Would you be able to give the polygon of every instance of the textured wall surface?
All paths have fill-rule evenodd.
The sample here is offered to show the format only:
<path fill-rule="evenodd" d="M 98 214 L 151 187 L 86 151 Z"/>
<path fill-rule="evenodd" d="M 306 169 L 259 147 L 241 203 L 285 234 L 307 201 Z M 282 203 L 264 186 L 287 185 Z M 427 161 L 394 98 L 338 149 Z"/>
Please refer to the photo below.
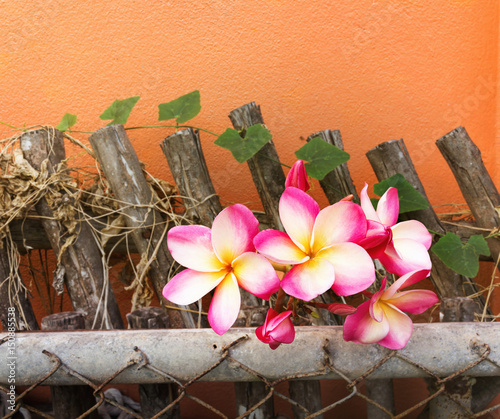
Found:
<path fill-rule="evenodd" d="M 498 4 L 495 0 L 381 1 L 285 1 L 201 0 L 194 2 L 87 1 L 47 0 L 35 1 L 1 2 L 0 53 L 0 120 L 16 125 L 57 124 L 66 111 L 79 115 L 75 129 L 95 130 L 104 124 L 98 117 L 115 99 L 138 95 L 142 96 L 129 120 L 128 126 L 155 124 L 157 120 L 157 105 L 196 89 L 201 90 L 203 111 L 191 123 L 220 133 L 230 125 L 227 115 L 231 110 L 250 101 L 259 103 L 283 161 L 291 165 L 294 151 L 303 144 L 302 138 L 320 129 L 341 129 L 347 151 L 352 155 L 350 165 L 357 188 L 376 180 L 363 153 L 383 141 L 404 137 L 434 205 L 455 202 L 461 199 L 450 173 L 434 144 L 435 140 L 460 124 L 464 125 L 483 152 L 488 168 L 496 174 L 495 140 L 498 22 Z M 246 167 L 236 163 L 227 152 L 213 145 L 214 137 L 207 134 L 202 139 L 217 192 L 228 202 L 253 202 L 258 199 Z M 172 130 L 157 129 L 130 132 L 141 159 L 149 164 L 152 174 L 167 178 L 171 177 L 157 143 Z"/>

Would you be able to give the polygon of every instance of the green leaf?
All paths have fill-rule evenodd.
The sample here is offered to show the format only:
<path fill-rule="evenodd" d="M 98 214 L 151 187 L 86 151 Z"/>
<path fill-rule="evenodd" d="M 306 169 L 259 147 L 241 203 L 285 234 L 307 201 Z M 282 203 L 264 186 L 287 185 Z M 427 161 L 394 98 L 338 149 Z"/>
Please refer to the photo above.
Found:
<path fill-rule="evenodd" d="M 66 113 L 63 117 L 61 121 L 56 127 L 58 130 L 63 132 L 67 130 L 76 124 L 77 118 L 77 116 L 69 113 Z"/>
<path fill-rule="evenodd" d="M 120 124 L 124 124 L 126 123 L 131 111 L 137 102 L 140 98 L 139 96 L 135 96 L 122 100 L 115 100 L 110 107 L 105 110 L 100 116 L 100 119 L 107 120 L 113 120 L 106 125 Z"/>
<path fill-rule="evenodd" d="M 324 141 L 318 137 L 314 137 L 305 145 L 295 152 L 295 154 L 298 159 L 306 161 L 305 166 L 308 175 L 318 180 L 322 180 L 327 174 L 340 165 L 348 161 L 350 157 L 348 153 Z"/>
<path fill-rule="evenodd" d="M 483 236 L 479 235 L 471 236 L 467 243 L 463 243 L 456 234 L 449 232 L 445 236 L 441 237 L 437 243 L 433 245 L 431 250 L 450 268 L 462 275 L 469 277 L 475 277 L 479 269 L 479 254 L 489 255 L 490 251 Z"/>
<path fill-rule="evenodd" d="M 173 119 L 175 119 L 177 124 L 182 124 L 195 117 L 201 111 L 200 96 L 200 92 L 197 90 L 180 97 L 170 102 L 161 104 L 158 106 L 159 110 L 159 121 L 163 121 Z"/>
<path fill-rule="evenodd" d="M 253 156 L 266 144 L 271 140 L 272 136 L 267 128 L 260 124 L 257 124 L 250 127 L 246 130 L 246 134 L 244 138 L 242 138 L 239 132 L 233 129 L 229 128 L 222 134 L 218 138 L 214 143 L 229 150 L 238 162 L 243 163 Z"/>
<path fill-rule="evenodd" d="M 394 187 L 398 190 L 399 204 L 399 213 L 403 213 L 413 211 L 425 209 L 429 207 L 428 201 L 400 174 L 396 174 L 374 185 L 374 193 L 381 197 L 390 187 Z"/>
<path fill-rule="evenodd" d="M 468 243 L 474 247 L 477 254 L 479 255 L 490 256 L 490 250 L 487 243 L 485 239 L 482 235 L 474 235 L 469 238 Z"/>

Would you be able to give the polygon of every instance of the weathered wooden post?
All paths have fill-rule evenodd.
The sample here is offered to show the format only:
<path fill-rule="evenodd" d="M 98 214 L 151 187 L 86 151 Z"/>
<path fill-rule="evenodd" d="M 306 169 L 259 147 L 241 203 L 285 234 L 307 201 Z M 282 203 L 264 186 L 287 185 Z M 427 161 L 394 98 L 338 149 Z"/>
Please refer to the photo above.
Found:
<path fill-rule="evenodd" d="M 285 188 L 285 176 L 279 160 L 278 154 L 271 139 L 258 153 L 247 161 L 250 171 L 266 213 L 273 227 L 283 231 L 279 214 L 279 200 Z M 265 124 L 259 106 L 252 102 L 230 112 L 229 117 L 235 129 L 239 131 L 246 130 L 251 126 L 257 124 Z"/>
<path fill-rule="evenodd" d="M 398 173 L 403 175 L 408 182 L 427 200 L 427 196 L 403 140 L 394 140 L 382 143 L 372 149 L 366 154 L 371 165 L 379 181 L 383 180 Z M 477 287 L 473 279 L 464 277 L 449 268 L 432 252 L 430 254 L 432 265 L 432 269 L 430 278 L 440 298 L 463 297 L 473 294 L 477 292 Z M 423 223 L 427 228 L 440 234 L 445 234 L 446 232 L 430 204 L 427 209 L 406 213 L 400 217 L 404 219 L 414 219 Z M 475 300 L 484 308 L 484 301 L 479 298 Z"/>
<path fill-rule="evenodd" d="M 164 220 L 160 212 L 154 206 L 152 193 L 148 185 L 138 158 L 132 145 L 122 125 L 110 125 L 95 132 L 88 138 L 95 153 L 97 159 L 111 187 L 113 194 L 120 203 L 121 209 L 125 215 L 126 225 L 131 229 L 130 235 L 141 257 L 146 258 L 149 265 L 148 273 L 159 301 L 166 303 L 162 291 L 169 278 L 169 273 L 173 264 L 173 260 L 167 247 L 165 238 L 169 220 Z M 196 325 L 191 314 L 185 311 L 169 310 L 169 316 L 172 327 L 189 327 L 194 328 Z M 140 272 L 141 278 L 137 278 L 141 287 L 146 279 L 146 272 Z"/>
<path fill-rule="evenodd" d="M 467 376 L 459 376 L 450 380 L 445 383 L 445 392 L 432 399 L 429 403 L 429 410 L 428 417 L 434 419 L 463 418 L 468 417 L 467 413 L 458 405 L 460 404 L 470 411 L 472 398 L 472 384 L 475 379 Z M 464 297 L 456 297 L 452 298 L 444 298 L 441 304 L 440 313 L 442 322 L 473 322 L 475 315 L 475 304 L 472 299 Z"/>
<path fill-rule="evenodd" d="M 279 200 L 285 188 L 285 176 L 274 144 L 271 139 L 259 152 L 247 161 L 251 174 L 270 224 L 270 228 L 283 230 L 279 214 Z M 240 383 L 235 384 L 236 395 L 237 413 L 241 414 L 247 409 L 266 397 L 268 392 L 264 383 L 260 382 Z M 245 131 L 251 126 L 257 124 L 265 124 L 259 106 L 252 102 L 230 112 L 229 117 L 235 129 L 239 131 Z M 251 414 L 257 417 L 274 417 L 274 404 L 272 398 L 269 399 Z M 255 296 L 245 293 L 243 299 L 244 305 L 258 307 L 258 300 Z"/>
<path fill-rule="evenodd" d="M 176 185 L 186 210 L 186 217 L 191 220 L 196 224 L 201 224 L 211 228 L 213 220 L 222 209 L 219 198 L 215 191 L 210 177 L 201 146 L 200 138 L 198 132 L 190 128 L 176 132 L 169 136 L 161 143 L 161 147 L 166 157 Z"/>
<path fill-rule="evenodd" d="M 55 212 L 58 207 L 65 206 L 69 209 L 73 203 L 72 191 L 61 190 L 56 202 L 50 204 L 47 199 L 47 194 L 52 187 L 57 190 L 57 178 L 54 183 L 45 187 L 42 195 L 35 206 L 38 213 L 42 218 L 42 223 L 53 249 L 59 260 L 57 274 L 60 279 L 65 278 L 65 283 L 72 303 L 75 310 L 86 314 L 85 321 L 86 328 L 124 328 L 123 322 L 112 290 L 109 283 L 105 281 L 105 275 L 101 252 L 89 226 L 85 220 L 70 220 L 75 224 L 71 233 L 62 221 L 55 219 Z M 39 176 L 52 175 L 57 172 L 63 177 L 68 176 L 59 165 L 64 165 L 65 153 L 63 137 L 59 131 L 54 129 L 39 129 L 24 133 L 19 141 L 25 158 L 37 171 L 42 172 Z M 76 239 L 69 246 L 64 242 L 73 234 L 77 234 Z"/>
<path fill-rule="evenodd" d="M 354 200 L 359 202 L 359 196 L 352 180 L 347 163 L 343 163 L 325 176 L 320 184 L 330 204 L 334 204 L 349 195 L 353 195 Z M 389 378 L 385 379 L 372 379 L 367 378 L 365 384 L 368 398 L 382 406 L 390 412 L 395 413 L 393 380 Z M 327 129 L 310 135 L 307 139 L 308 143 L 313 138 L 318 137 L 329 144 L 333 145 L 344 151 L 344 147 L 340 131 Z M 387 414 L 376 406 L 367 402 L 367 417 L 370 419 L 384 419 L 389 418 Z M 339 324 L 343 324 L 343 320 L 337 316 L 333 317 Z M 312 397 L 304 390 L 304 401 Z M 374 292 L 378 291 L 377 282 L 380 287 L 380 283 L 376 280 Z M 318 381 L 318 394 L 320 389 Z M 318 406 L 321 407 L 321 402 Z M 326 298 L 322 296 L 320 298 Z"/>
<path fill-rule="evenodd" d="M 500 226 L 500 216 L 498 212 L 500 205 L 500 195 L 489 174 L 482 160 L 480 151 L 472 141 L 463 127 L 459 127 L 437 140 L 436 144 L 448 164 L 473 215 L 475 226 L 490 229 L 491 233 Z M 497 236 L 487 240 L 494 262 L 500 257 L 500 240 Z"/>
<path fill-rule="evenodd" d="M 16 330 L 38 330 L 39 328 L 28 294 L 19 272 L 17 264 L 12 259 L 13 255 L 9 253 L 8 245 L 8 241 L 5 239 L 0 242 L 0 321 L 4 330 L 8 330 L 12 325 L 12 320 L 14 320 Z"/>
<path fill-rule="evenodd" d="M 96 405 L 96 400 L 93 394 L 93 389 L 86 385 L 76 385 L 74 386 L 51 386 L 52 401 L 55 419 L 73 419 L 79 417 Z M 42 319 L 41 325 L 42 331 L 73 330 L 85 329 L 85 317 L 83 313 L 73 312 L 62 312 L 47 316 Z M 85 418 L 95 419 L 99 419 L 97 408 L 86 415 Z"/>
<path fill-rule="evenodd" d="M 334 204 L 350 194 L 354 195 L 354 200 L 359 202 L 359 197 L 351 177 L 350 174 L 347 163 L 343 163 L 325 176 L 325 178 L 319 182 L 330 204 Z M 327 130 L 317 132 L 311 135 L 307 139 L 308 143 L 313 138 L 318 137 L 327 143 L 335 146 L 344 151 L 344 147 L 340 131 L 327 129 Z"/>
<path fill-rule="evenodd" d="M 482 160 L 480 151 L 470 138 L 464 127 L 458 127 L 435 142 L 447 162 L 474 217 L 474 226 L 489 229 L 491 233 L 500 227 L 500 217 L 498 211 L 500 204 L 500 196 Z M 500 377 L 478 377 L 472 389 L 472 410 L 477 413 L 487 407 L 500 391 Z M 494 263 L 500 259 L 500 241 L 498 237 L 492 237 L 487 240 Z"/>
<path fill-rule="evenodd" d="M 139 385 L 139 391 L 142 416 L 148 418 L 155 416 L 172 402 L 178 396 L 178 386 L 172 383 L 166 383 L 164 384 L 143 384 Z M 161 307 L 144 307 L 126 315 L 130 329 L 163 329 L 170 328 L 168 314 Z M 180 418 L 180 408 L 178 403 L 167 412 L 157 417 L 159 419 L 175 419 Z"/>

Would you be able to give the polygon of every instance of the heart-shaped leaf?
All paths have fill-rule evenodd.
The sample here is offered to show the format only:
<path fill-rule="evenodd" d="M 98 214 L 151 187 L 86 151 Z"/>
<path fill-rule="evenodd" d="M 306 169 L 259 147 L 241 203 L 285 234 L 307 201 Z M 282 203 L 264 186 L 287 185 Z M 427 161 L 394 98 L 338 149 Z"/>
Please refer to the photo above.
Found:
<path fill-rule="evenodd" d="M 462 242 L 456 234 L 448 232 L 445 236 L 441 237 L 437 243 L 433 245 L 431 250 L 450 268 L 462 275 L 473 278 L 477 275 L 479 268 L 479 255 L 482 254 L 488 256 L 490 253 L 488 246 L 483 236 L 479 235 L 471 236 L 467 243 Z"/>
<path fill-rule="evenodd" d="M 163 103 L 158 106 L 159 110 L 159 121 L 175 119 L 177 124 L 182 124 L 195 117 L 201 111 L 200 96 L 200 92 L 196 90 L 167 103 Z"/>
<path fill-rule="evenodd" d="M 233 129 L 229 128 L 222 134 L 218 138 L 214 143 L 229 150 L 238 162 L 243 163 L 252 157 L 266 144 L 271 140 L 272 136 L 269 130 L 261 124 L 257 124 L 248 128 L 246 131 L 245 137 L 241 137 L 239 132 Z"/>
<path fill-rule="evenodd" d="M 340 165 L 348 161 L 350 157 L 348 153 L 331 144 L 324 141 L 318 137 L 314 137 L 305 145 L 295 152 L 295 154 L 298 159 L 306 161 L 305 166 L 308 175 L 315 179 L 322 180 L 327 174 Z"/>
<path fill-rule="evenodd" d="M 115 100 L 110 107 L 105 110 L 100 116 L 100 119 L 105 120 L 113 120 L 106 125 L 121 124 L 125 124 L 133 108 L 137 102 L 140 98 L 139 96 L 136 96 L 121 100 Z"/>
<path fill-rule="evenodd" d="M 399 213 L 403 213 L 407 212 L 420 210 L 428 208 L 429 205 L 427 200 L 400 174 L 396 174 L 374 185 L 374 193 L 381 197 L 390 187 L 394 187 L 398 190 L 399 204 Z"/>
<path fill-rule="evenodd" d="M 77 118 L 77 116 L 69 113 L 66 113 L 63 117 L 59 124 L 56 127 L 58 130 L 63 132 L 67 130 L 76 124 Z"/>

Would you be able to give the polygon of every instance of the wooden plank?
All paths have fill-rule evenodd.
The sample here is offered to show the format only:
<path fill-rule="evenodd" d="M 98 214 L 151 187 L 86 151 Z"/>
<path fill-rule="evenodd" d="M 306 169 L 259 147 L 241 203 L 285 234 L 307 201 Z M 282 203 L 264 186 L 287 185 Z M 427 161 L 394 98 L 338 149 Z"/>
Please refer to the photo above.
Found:
<path fill-rule="evenodd" d="M 37 212 L 42 218 L 42 224 L 51 244 L 52 248 L 60 261 L 56 275 L 63 277 L 71 300 L 75 310 L 86 314 L 85 323 L 87 328 L 124 328 L 123 322 L 110 284 L 105 282 L 105 274 L 101 252 L 89 226 L 84 220 L 77 220 L 75 229 L 78 233 L 76 240 L 61 253 L 68 233 L 67 229 L 61 221 L 55 219 L 54 214 L 55 208 L 51 207 L 46 198 L 42 197 L 35 206 Z M 45 163 L 48 174 L 54 173 L 58 165 L 62 163 L 65 158 L 65 153 L 63 137 L 59 131 L 53 129 L 49 130 L 40 129 L 26 132 L 21 136 L 20 143 L 25 158 L 36 170 L 41 171 Z M 60 190 L 61 196 L 59 205 L 66 205 L 70 207 L 73 200 L 71 191 Z M 66 176 L 63 171 L 60 176 Z"/>
<path fill-rule="evenodd" d="M 160 212 L 153 208 L 153 195 L 145 178 L 141 165 L 133 147 L 122 125 L 112 125 L 99 129 L 90 136 L 89 140 L 98 161 L 109 183 L 114 195 L 121 205 L 121 210 L 125 215 L 126 226 L 131 229 L 130 235 L 140 255 L 150 262 L 147 274 L 151 280 L 155 292 L 159 300 L 164 304 L 170 305 L 162 295 L 163 288 L 169 279 L 170 271 L 173 265 L 173 260 L 167 247 L 165 239 L 169 221 L 164 220 Z M 195 323 L 191 313 L 185 311 L 169 310 L 169 315 L 172 321 L 172 327 L 195 327 Z M 147 277 L 137 278 L 141 285 L 145 282 Z"/>

